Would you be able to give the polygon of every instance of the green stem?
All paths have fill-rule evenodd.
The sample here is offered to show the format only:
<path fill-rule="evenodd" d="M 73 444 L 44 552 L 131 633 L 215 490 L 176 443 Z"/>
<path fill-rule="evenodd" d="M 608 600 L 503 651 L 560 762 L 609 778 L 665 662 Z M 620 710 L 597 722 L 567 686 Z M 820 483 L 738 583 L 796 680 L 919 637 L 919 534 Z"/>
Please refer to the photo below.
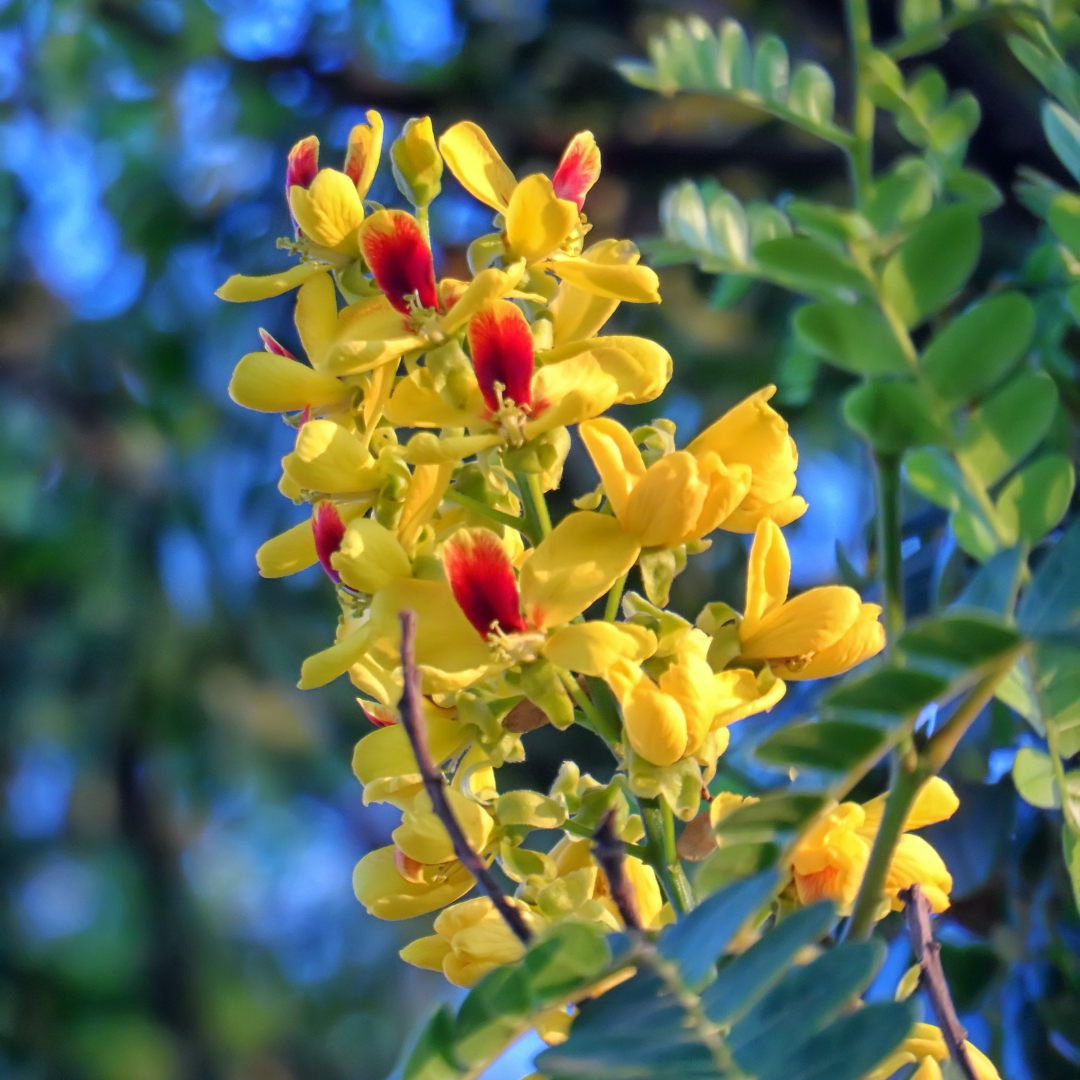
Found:
<path fill-rule="evenodd" d="M 953 33 L 988 17 L 1013 14 L 1041 18 L 1041 11 L 1026 4 L 999 4 L 974 10 L 958 12 L 911 35 L 903 37 L 891 44 L 884 47 L 884 51 L 895 60 L 910 58 L 936 49 L 944 45 Z"/>
<path fill-rule="evenodd" d="M 448 490 L 445 497 L 467 509 L 496 523 L 508 526 L 525 533 L 534 544 L 539 542 L 539 535 L 534 537 L 530 523 L 527 518 L 516 517 L 498 510 L 469 496 L 453 490 Z"/>
<path fill-rule="evenodd" d="M 627 580 L 628 574 L 623 574 L 614 584 L 608 594 L 605 610 L 604 619 L 605 622 L 614 622 L 617 616 L 621 599 L 625 586 Z"/>
<path fill-rule="evenodd" d="M 877 912 L 883 896 L 888 869 L 898 842 L 918 792 L 927 776 L 911 747 L 899 753 L 893 782 L 855 904 L 845 932 L 845 939 L 856 941 L 868 939 L 876 922 Z"/>
<path fill-rule="evenodd" d="M 539 474 L 531 473 L 528 477 L 528 485 L 536 509 L 537 517 L 540 523 L 542 536 L 547 537 L 552 533 L 552 525 L 545 494 L 542 488 Z"/>
<path fill-rule="evenodd" d="M 546 501 L 539 487 L 539 478 L 533 475 L 515 472 L 514 475 L 521 499 L 526 520 L 529 524 L 529 535 L 535 547 L 542 538 L 550 534 L 551 530 L 550 518 L 547 511 Z"/>
<path fill-rule="evenodd" d="M 890 650 L 903 630 L 905 623 L 905 604 L 903 587 L 900 458 L 897 454 L 874 453 L 874 458 L 878 492 L 877 544 L 885 614 L 885 627 Z"/>
<path fill-rule="evenodd" d="M 861 208 L 870 194 L 873 177 L 872 157 L 876 109 L 867 92 L 865 84 L 864 63 L 873 46 L 867 0 L 844 0 L 851 51 L 854 90 L 853 140 L 849 153 L 856 207 Z"/>
<path fill-rule="evenodd" d="M 646 835 L 646 862 L 652 866 L 677 914 L 682 915 L 692 909 L 694 902 L 692 891 L 675 850 L 674 823 L 672 811 L 663 798 L 639 799 Z"/>
<path fill-rule="evenodd" d="M 610 748 L 614 747 L 621 739 L 621 726 L 611 724 L 611 718 L 604 712 L 596 707 L 571 673 L 563 669 L 558 669 L 559 676 L 568 692 L 596 734 L 601 737 Z"/>
<path fill-rule="evenodd" d="M 416 208 L 416 216 L 426 243 L 430 249 L 431 244 L 429 218 L 429 207 L 426 205 L 421 207 Z"/>

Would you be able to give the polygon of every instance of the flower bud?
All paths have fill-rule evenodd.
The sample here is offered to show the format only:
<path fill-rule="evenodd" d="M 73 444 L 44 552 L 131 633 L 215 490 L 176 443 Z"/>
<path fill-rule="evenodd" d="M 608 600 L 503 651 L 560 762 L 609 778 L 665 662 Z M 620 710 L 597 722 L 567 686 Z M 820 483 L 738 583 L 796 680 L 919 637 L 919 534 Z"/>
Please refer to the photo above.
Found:
<path fill-rule="evenodd" d="M 402 136 L 393 143 L 391 150 L 393 172 L 398 188 L 416 208 L 425 207 L 440 193 L 443 162 L 435 142 L 430 117 L 410 119 L 405 125 Z"/>

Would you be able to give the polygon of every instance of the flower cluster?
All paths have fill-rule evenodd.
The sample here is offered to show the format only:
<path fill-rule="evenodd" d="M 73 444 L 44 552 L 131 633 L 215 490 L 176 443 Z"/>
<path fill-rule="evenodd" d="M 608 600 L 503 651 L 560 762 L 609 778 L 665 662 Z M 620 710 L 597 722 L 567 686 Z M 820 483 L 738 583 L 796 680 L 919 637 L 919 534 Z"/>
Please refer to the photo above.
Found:
<path fill-rule="evenodd" d="M 358 743 L 353 763 L 367 802 L 390 802 L 403 814 L 391 845 L 364 856 L 354 872 L 355 893 L 372 914 L 392 920 L 440 910 L 432 935 L 409 944 L 403 958 L 467 986 L 523 949 L 485 897 L 457 903 L 475 885 L 430 802 L 397 710 L 402 692 L 400 612 L 414 610 L 427 742 L 448 779 L 451 807 L 472 849 L 518 884 L 514 902 L 533 929 L 572 917 L 619 928 L 622 920 L 587 837 L 612 809 L 619 837 L 632 846 L 645 835 L 637 801 L 658 799 L 686 822 L 696 816 L 732 723 L 775 706 L 789 681 L 837 675 L 879 652 L 885 642 L 878 609 L 849 588 L 828 586 L 789 597 L 790 558 L 782 529 L 808 508 L 796 492 L 797 450 L 784 421 L 770 406 L 771 386 L 754 393 L 680 449 L 674 424 L 663 419 L 630 431 L 606 412 L 658 399 L 671 378 L 672 358 L 652 340 L 601 332 L 620 303 L 659 303 L 658 281 L 629 240 L 589 242 L 585 201 L 600 172 L 600 154 L 589 132 L 574 136 L 554 173 L 517 179 L 476 124 L 459 122 L 435 141 L 429 118 L 410 121 L 391 150 L 393 175 L 414 213 L 365 201 L 382 151 L 382 120 L 374 111 L 351 134 L 343 169 L 319 168 L 317 139 L 303 139 L 289 155 L 285 188 L 296 234 L 282 243 L 300 262 L 278 275 L 229 278 L 218 295 L 236 302 L 297 290 L 294 319 L 307 364 L 269 336 L 237 365 L 229 390 L 240 406 L 280 414 L 296 429 L 295 448 L 282 460 L 281 492 L 311 510 L 309 519 L 265 543 L 256 556 L 262 575 L 275 578 L 322 564 L 342 609 L 334 640 L 303 664 L 300 686 L 311 689 L 346 675 L 375 729 Z M 819 825 L 793 861 L 792 891 L 804 903 L 827 894 L 849 904 L 880 808 L 844 805 Z M 614 781 L 604 786 L 566 762 L 549 793 L 498 789 L 494 770 L 524 756 L 522 735 L 545 723 L 563 729 L 578 721 L 606 738 L 619 763 Z M 753 535 L 744 608 L 710 602 L 692 624 L 666 608 L 671 581 L 717 529 Z M 465 189 L 494 211 L 493 230 L 468 247 L 471 280 L 436 278 L 427 222 L 446 165 Z M 558 487 L 575 427 L 599 475 L 600 485 L 552 528 L 545 495 Z M 631 854 L 626 865 L 643 925 L 657 928 L 672 916 L 653 867 Z M 523 843 L 534 829 L 562 830 L 563 838 L 547 853 Z M 948 876 L 936 867 L 921 879 L 941 907 Z"/>

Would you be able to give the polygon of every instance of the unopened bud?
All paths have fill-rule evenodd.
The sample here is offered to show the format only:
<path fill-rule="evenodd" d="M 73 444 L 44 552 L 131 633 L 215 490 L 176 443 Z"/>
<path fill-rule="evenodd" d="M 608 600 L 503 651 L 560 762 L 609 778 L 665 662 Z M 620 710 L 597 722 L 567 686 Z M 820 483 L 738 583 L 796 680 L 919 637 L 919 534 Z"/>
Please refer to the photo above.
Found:
<path fill-rule="evenodd" d="M 413 118 L 406 122 L 402 135 L 392 145 L 391 154 L 394 177 L 400 191 L 416 208 L 425 207 L 440 193 L 443 162 L 435 141 L 430 117 Z"/>

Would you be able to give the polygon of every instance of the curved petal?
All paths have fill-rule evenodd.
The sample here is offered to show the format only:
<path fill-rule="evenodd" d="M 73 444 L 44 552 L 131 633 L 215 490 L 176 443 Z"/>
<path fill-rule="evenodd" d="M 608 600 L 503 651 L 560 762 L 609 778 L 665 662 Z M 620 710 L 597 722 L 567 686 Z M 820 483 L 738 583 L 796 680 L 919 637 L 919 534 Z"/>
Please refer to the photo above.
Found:
<path fill-rule="evenodd" d="M 426 368 L 418 368 L 415 372 L 401 379 L 387 403 L 385 414 L 396 427 L 434 427 L 443 428 L 466 427 L 478 422 L 484 403 L 478 387 L 473 387 L 468 405 L 463 409 L 452 404 L 435 388 L 431 374 Z"/>
<path fill-rule="evenodd" d="M 636 560 L 639 550 L 637 543 L 625 534 L 613 517 L 590 512 L 576 512 L 565 517 L 548 537 L 543 540 L 526 562 L 520 573 L 519 582 L 526 617 L 533 626 L 545 628 L 567 623 L 610 589 L 616 580 L 629 570 Z"/>
<path fill-rule="evenodd" d="M 355 256 L 358 252 L 356 244 L 356 231 L 364 218 L 363 206 L 353 181 L 343 173 L 333 169 L 321 169 L 308 187 L 293 186 L 289 192 L 289 203 L 294 218 L 303 234 L 322 246 Z"/>
<path fill-rule="evenodd" d="M 427 345 L 426 339 L 416 336 L 404 336 L 397 339 L 373 341 L 349 341 L 332 345 L 322 365 L 327 373 L 342 377 L 369 371 L 400 359 L 404 355 Z"/>
<path fill-rule="evenodd" d="M 313 367 L 320 368 L 323 355 L 338 333 L 338 312 L 335 285 L 330 273 L 324 273 L 308 279 L 301 287 L 297 295 L 294 318 L 296 327 L 305 351 Z"/>
<path fill-rule="evenodd" d="M 262 276 L 232 275 L 215 293 L 220 299 L 231 302 L 247 302 L 269 298 L 281 295 L 295 288 L 316 274 L 325 273 L 326 265 L 314 262 L 302 262 L 282 272 Z"/>
<path fill-rule="evenodd" d="M 439 437 L 430 432 L 420 432 L 411 438 L 405 448 L 404 459 L 410 465 L 441 465 L 458 462 L 499 444 L 503 441 L 501 436 L 496 433 L 486 435 Z"/>
<path fill-rule="evenodd" d="M 319 139 L 314 136 L 308 136 L 298 141 L 290 150 L 287 159 L 285 191 L 287 200 L 291 186 L 309 187 L 318 173 Z"/>
<path fill-rule="evenodd" d="M 534 377 L 532 389 L 534 418 L 525 424 L 525 436 L 527 440 L 558 427 L 569 427 L 603 413 L 618 400 L 619 388 L 614 378 L 602 370 L 591 354 L 584 354 L 573 362 L 541 368 Z"/>
<path fill-rule="evenodd" d="M 764 692 L 753 671 L 745 669 L 732 669 L 715 674 L 718 697 L 717 711 L 713 719 L 713 728 L 726 727 L 739 720 L 758 713 L 770 711 L 775 704 L 782 699 L 786 691 L 785 682 L 780 678 L 773 679 L 772 683 Z"/>
<path fill-rule="evenodd" d="M 555 256 L 548 267 L 563 281 L 585 292 L 620 302 L 649 303 L 660 303 L 659 280 L 652 268 L 638 264 L 624 263 L 619 264 L 601 263 L 578 256 Z"/>
<path fill-rule="evenodd" d="M 626 527 L 627 506 L 634 487 L 645 475 L 645 466 L 638 448 L 624 426 L 612 419 L 604 417 L 585 421 L 579 425 L 578 430 L 603 484 L 617 519 Z"/>
<path fill-rule="evenodd" d="M 708 486 L 708 493 L 697 522 L 686 540 L 702 538 L 725 523 L 745 497 L 752 482 L 752 472 L 748 466 L 740 465 L 726 466 L 717 455 L 710 452 L 698 458 L 699 474 Z"/>
<path fill-rule="evenodd" d="M 352 180 L 361 199 L 366 197 L 376 172 L 380 160 L 384 129 L 382 117 L 376 110 L 368 110 L 366 114 L 367 125 L 359 124 L 354 126 L 349 134 L 344 167 L 345 174 Z"/>
<path fill-rule="evenodd" d="M 949 897 L 953 881 L 941 857 L 929 843 L 920 837 L 906 833 L 900 836 L 887 873 L 884 891 L 892 901 L 895 911 L 904 907 L 897 894 L 918 882 L 925 893 L 933 911 L 938 912 L 946 910 L 950 905 Z"/>
<path fill-rule="evenodd" d="M 405 550 L 411 550 L 417 539 L 421 530 L 431 519 L 443 498 L 453 475 L 453 466 L 448 463 L 439 465 L 423 464 L 415 466 L 396 529 L 398 538 Z"/>
<path fill-rule="evenodd" d="M 349 396 L 351 390 L 338 379 L 319 373 L 306 365 L 275 353 L 256 352 L 247 354 L 237 364 L 229 384 L 228 391 L 231 399 L 239 405 L 255 411 L 278 413 L 334 404 Z"/>
<path fill-rule="evenodd" d="M 412 564 L 394 533 L 372 518 L 359 517 L 348 523 L 338 549 L 330 558 L 331 564 L 346 585 L 371 596 L 395 580 L 412 576 Z"/>
<path fill-rule="evenodd" d="M 507 299 L 497 299 L 470 320 L 467 334 L 476 380 L 488 409 L 494 414 L 506 399 L 527 410 L 532 403 L 531 385 L 534 369 L 534 345 L 529 325 L 520 309 Z"/>
<path fill-rule="evenodd" d="M 777 660 L 819 652 L 838 641 L 858 619 L 861 607 L 859 595 L 852 589 L 842 586 L 824 586 L 807 591 L 772 612 L 760 621 L 752 633 L 744 635 L 745 619 L 739 630 L 743 654 L 748 657 Z"/>
<path fill-rule="evenodd" d="M 466 190 L 476 198 L 497 211 L 505 213 L 517 182 L 513 174 L 505 164 L 485 133 L 478 125 L 469 121 L 462 121 L 448 129 L 439 139 L 439 149 L 449 169 Z"/>
<path fill-rule="evenodd" d="M 386 920 L 400 920 L 435 911 L 459 899 L 474 886 L 474 878 L 459 862 L 452 862 L 444 879 L 433 884 L 406 881 L 399 873 L 395 861 L 395 844 L 368 853 L 358 862 L 353 875 L 354 893 L 370 914 Z"/>
<path fill-rule="evenodd" d="M 496 629 L 506 633 L 522 632 L 527 628 L 521 613 L 520 597 L 510 556 L 498 536 L 487 528 L 459 529 L 443 546 L 443 561 L 448 581 L 455 600 L 479 635 L 486 636 Z"/>
<path fill-rule="evenodd" d="M 523 260 L 519 260 L 505 269 L 489 268 L 478 273 L 455 301 L 451 302 L 440 322 L 443 332 L 450 335 L 494 300 L 510 295 L 514 291 L 524 275 L 526 267 Z"/>
<path fill-rule="evenodd" d="M 304 424 L 298 433 L 295 450 L 281 460 L 286 474 L 302 488 L 328 494 L 368 490 L 381 484 L 382 478 L 372 461 L 371 456 L 357 438 L 344 428 L 330 420 L 313 420 Z"/>
<path fill-rule="evenodd" d="M 401 209 L 379 210 L 365 220 L 359 230 L 359 246 L 376 282 L 394 308 L 407 316 L 410 312 L 410 302 L 415 296 L 423 308 L 436 310 L 438 303 L 431 250 L 416 218 Z"/>
<path fill-rule="evenodd" d="M 616 660 L 625 659 L 636 665 L 654 654 L 656 647 L 656 636 L 646 628 L 632 624 L 595 621 L 564 626 L 548 637 L 540 652 L 555 665 L 585 675 L 603 678 Z"/>
<path fill-rule="evenodd" d="M 568 144 L 552 179 L 553 188 L 559 198 L 573 201 L 581 211 L 586 196 L 600 175 L 601 167 L 600 153 L 592 132 L 586 130 L 576 134 Z"/>
<path fill-rule="evenodd" d="M 773 522 L 765 520 L 757 528 L 748 561 L 745 612 L 740 631 L 740 637 L 749 637 L 755 633 L 760 622 L 765 616 L 779 608 L 787 598 L 790 576 L 790 558 L 786 542 L 780 530 Z"/>
<path fill-rule="evenodd" d="M 646 675 L 642 675 L 620 698 L 627 737 L 635 752 L 651 764 L 662 767 L 673 764 L 682 758 L 688 747 L 687 721 L 681 706 L 675 698 L 665 693 Z M 626 665 L 628 661 L 621 661 L 618 666 Z"/>
<path fill-rule="evenodd" d="M 313 566 L 318 560 L 311 521 L 309 517 L 285 532 L 264 542 L 257 551 L 255 556 L 260 575 L 266 578 L 277 578 L 293 574 Z"/>
<path fill-rule="evenodd" d="M 696 458 L 684 451 L 677 451 L 661 458 L 650 467 L 629 496 L 625 514 L 625 529 L 638 538 L 642 548 L 677 546 L 693 529 L 701 513 L 709 488 L 699 478 Z"/>
<path fill-rule="evenodd" d="M 959 807 L 959 800 L 951 786 L 940 777 L 930 777 L 920 789 L 904 826 L 905 831 L 916 830 L 945 820 L 952 816 Z M 875 834 L 880 824 L 886 796 L 882 795 L 864 804 L 865 818 L 863 829 L 870 835 Z"/>
<path fill-rule="evenodd" d="M 400 958 L 411 965 L 419 968 L 441 972 L 443 968 L 443 960 L 452 953 L 449 941 L 438 935 L 431 935 L 424 937 L 418 938 L 401 949 L 398 954 Z"/>
<path fill-rule="evenodd" d="M 563 281 L 550 307 L 553 323 L 554 343 L 556 347 L 593 337 L 609 319 L 620 301 L 581 289 L 569 281 Z M 607 239 L 592 245 L 581 254 L 581 259 L 603 266 L 618 265 L 636 265 L 641 257 L 638 249 L 630 240 Z"/>
<path fill-rule="evenodd" d="M 818 652 L 803 665 L 792 669 L 783 669 L 778 673 L 784 678 L 790 680 L 804 680 L 830 677 L 847 671 L 882 651 L 885 644 L 885 630 L 879 620 L 881 609 L 878 605 L 865 603 L 861 607 L 857 620 L 840 639 L 830 646 Z"/>
<path fill-rule="evenodd" d="M 556 196 L 549 179 L 541 174 L 533 174 L 517 185 L 511 197 L 506 213 L 506 231 L 509 259 L 523 259 L 530 265 L 540 262 L 562 245 L 579 222 L 578 209 L 574 203 Z"/>

